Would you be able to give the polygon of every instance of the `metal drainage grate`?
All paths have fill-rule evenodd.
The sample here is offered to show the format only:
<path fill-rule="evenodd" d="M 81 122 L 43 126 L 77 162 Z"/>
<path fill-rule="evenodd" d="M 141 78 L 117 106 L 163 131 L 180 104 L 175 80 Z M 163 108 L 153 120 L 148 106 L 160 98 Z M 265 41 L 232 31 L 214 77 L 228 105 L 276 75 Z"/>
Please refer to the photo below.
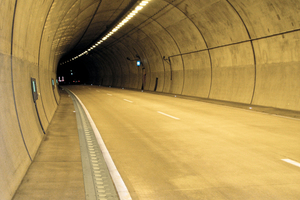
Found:
<path fill-rule="evenodd" d="M 86 197 L 86 200 L 118 200 L 119 198 L 106 164 L 90 123 L 83 109 L 75 96 L 69 91 L 65 89 L 69 94 L 73 101 L 76 113 L 77 124 L 80 144 L 82 164 Z"/>

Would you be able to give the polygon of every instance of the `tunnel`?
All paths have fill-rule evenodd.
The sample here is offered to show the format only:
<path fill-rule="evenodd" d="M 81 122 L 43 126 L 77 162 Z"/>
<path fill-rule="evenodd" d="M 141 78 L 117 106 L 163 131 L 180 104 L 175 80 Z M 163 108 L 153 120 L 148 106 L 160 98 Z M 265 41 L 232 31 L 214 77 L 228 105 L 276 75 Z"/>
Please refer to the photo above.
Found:
<path fill-rule="evenodd" d="M 0 0 L 0 60 L 1 92 L 0 109 L 1 113 L 0 128 L 0 200 L 12 199 L 36 154 L 61 100 L 61 86 L 72 85 L 107 87 L 149 92 L 164 95 L 171 95 L 244 105 L 248 107 L 255 106 L 296 113 L 300 112 L 300 0 L 151 0 L 121 26 L 115 29 L 142 1 L 138 0 L 38 0 Z"/>

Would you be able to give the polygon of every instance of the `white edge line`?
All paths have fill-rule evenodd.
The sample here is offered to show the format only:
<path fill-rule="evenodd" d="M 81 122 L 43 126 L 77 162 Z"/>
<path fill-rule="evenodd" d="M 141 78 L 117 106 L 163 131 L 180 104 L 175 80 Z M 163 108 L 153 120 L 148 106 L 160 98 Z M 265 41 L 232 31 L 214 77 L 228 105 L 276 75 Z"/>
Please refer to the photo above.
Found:
<path fill-rule="evenodd" d="M 162 112 L 158 111 L 157 112 L 161 114 L 169 117 L 177 120 L 180 120 L 180 118 L 175 117 Z"/>
<path fill-rule="evenodd" d="M 239 110 L 243 110 L 249 112 L 261 114 L 265 115 L 278 117 L 281 118 L 295 120 L 299 121 L 300 119 L 298 118 L 289 117 L 281 115 L 269 113 L 266 113 L 261 111 L 249 109 L 243 108 L 234 107 L 225 105 L 215 104 L 207 102 L 202 102 L 204 103 L 216 105 L 225 107 Z M 252 107 L 252 105 L 249 106 Z"/>
<path fill-rule="evenodd" d="M 107 93 L 107 95 L 112 96 L 112 94 Z"/>
<path fill-rule="evenodd" d="M 71 91 L 80 103 L 84 110 L 86 114 L 93 129 L 94 133 L 103 155 L 112 178 L 116 188 L 119 196 L 121 200 L 130 200 L 132 199 L 128 190 L 112 159 L 101 136 L 95 124 L 86 108 L 79 98 Z"/>
<path fill-rule="evenodd" d="M 281 159 L 281 160 L 293 165 L 296 165 L 294 166 L 300 167 L 300 163 L 297 162 L 289 159 Z"/>
<path fill-rule="evenodd" d="M 132 103 L 134 102 L 126 99 L 123 99 L 123 100 L 128 102 Z"/>

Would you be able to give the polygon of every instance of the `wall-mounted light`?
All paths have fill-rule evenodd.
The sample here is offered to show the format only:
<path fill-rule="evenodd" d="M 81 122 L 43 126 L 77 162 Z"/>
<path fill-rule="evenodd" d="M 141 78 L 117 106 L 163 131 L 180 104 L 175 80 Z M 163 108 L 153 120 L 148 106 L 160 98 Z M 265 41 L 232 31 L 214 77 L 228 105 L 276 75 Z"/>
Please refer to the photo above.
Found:
<path fill-rule="evenodd" d="M 142 65 L 143 67 L 143 62 L 142 64 L 141 59 L 139 55 L 136 55 L 136 59 L 130 59 L 129 57 L 125 58 L 130 61 L 136 61 L 136 63 L 138 67 Z"/>
<path fill-rule="evenodd" d="M 94 44 L 87 50 L 80 54 L 68 60 L 67 62 L 72 61 L 79 58 L 84 55 L 87 55 L 89 51 L 93 50 L 95 48 L 106 40 L 116 32 L 124 25 L 134 16 L 145 6 L 152 0 L 141 0 L 143 1 L 139 1 L 138 5 L 136 5 L 136 7 L 130 11 L 129 10 L 129 15 L 128 13 L 124 19 L 120 22 L 110 31 L 102 38 Z M 65 64 L 65 62 L 59 64 L 61 64 L 61 65 Z"/>

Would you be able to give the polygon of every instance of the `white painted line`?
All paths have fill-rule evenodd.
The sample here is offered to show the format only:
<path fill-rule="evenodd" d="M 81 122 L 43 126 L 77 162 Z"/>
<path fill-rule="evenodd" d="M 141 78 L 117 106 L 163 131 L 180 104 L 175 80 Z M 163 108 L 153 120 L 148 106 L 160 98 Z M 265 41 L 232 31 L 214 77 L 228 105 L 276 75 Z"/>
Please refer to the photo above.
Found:
<path fill-rule="evenodd" d="M 86 108 L 79 98 L 71 91 L 69 92 L 72 92 L 79 102 L 83 108 L 92 127 L 99 146 L 101 150 L 106 163 L 109 171 L 114 183 L 118 193 L 120 200 L 132 200 L 131 196 L 124 182 L 115 165 L 113 161 L 99 132 L 87 109 Z"/>
<path fill-rule="evenodd" d="M 282 118 L 290 119 L 294 120 L 298 120 L 299 122 L 300 119 L 299 118 L 295 118 L 283 116 L 274 114 L 271 114 L 271 115 Z"/>
<path fill-rule="evenodd" d="M 123 99 L 123 100 L 128 102 L 132 103 L 134 102 L 126 99 Z"/>
<path fill-rule="evenodd" d="M 177 120 L 180 120 L 180 118 L 175 117 L 162 112 L 158 111 L 157 112 L 161 114 L 169 117 Z"/>
<path fill-rule="evenodd" d="M 112 96 L 112 94 L 107 93 L 107 95 Z"/>
<path fill-rule="evenodd" d="M 281 159 L 281 160 L 293 165 L 296 165 L 294 166 L 300 167 L 300 163 L 297 162 L 289 159 Z"/>

